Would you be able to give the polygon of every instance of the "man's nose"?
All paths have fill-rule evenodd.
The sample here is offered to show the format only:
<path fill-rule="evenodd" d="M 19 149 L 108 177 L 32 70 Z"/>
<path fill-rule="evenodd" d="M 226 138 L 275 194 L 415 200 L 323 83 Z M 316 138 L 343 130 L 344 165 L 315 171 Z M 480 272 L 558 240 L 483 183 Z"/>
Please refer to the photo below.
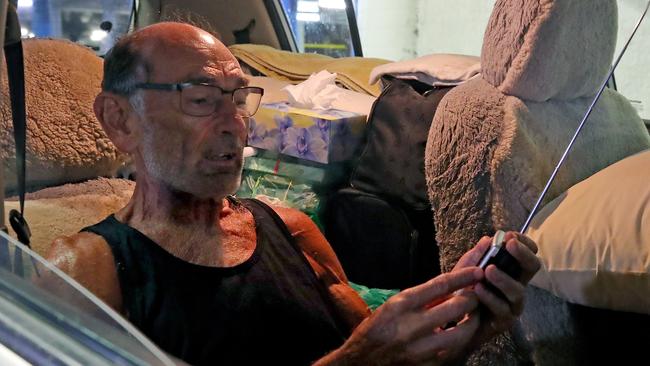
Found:
<path fill-rule="evenodd" d="M 218 108 L 212 116 L 215 123 L 214 128 L 216 128 L 218 133 L 228 133 L 236 135 L 240 135 L 246 132 L 246 121 L 238 112 L 237 108 L 232 99 L 226 98 L 221 104 L 220 108 Z"/>

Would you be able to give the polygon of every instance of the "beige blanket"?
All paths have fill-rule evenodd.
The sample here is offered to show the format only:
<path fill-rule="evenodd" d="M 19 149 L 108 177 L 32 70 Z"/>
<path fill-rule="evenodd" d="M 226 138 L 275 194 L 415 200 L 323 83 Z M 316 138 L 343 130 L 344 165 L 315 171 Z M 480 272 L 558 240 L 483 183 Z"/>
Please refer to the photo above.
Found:
<path fill-rule="evenodd" d="M 386 60 L 374 58 L 349 57 L 345 58 L 337 58 L 311 53 L 296 53 L 278 50 L 265 45 L 240 44 L 229 46 L 230 51 L 240 60 L 265 75 L 281 80 L 296 84 L 308 79 L 311 74 L 325 69 L 331 73 L 337 73 L 337 80 L 342 86 L 351 90 L 377 96 L 380 92 L 379 85 L 369 85 L 370 72 L 377 66 L 390 62 Z"/>

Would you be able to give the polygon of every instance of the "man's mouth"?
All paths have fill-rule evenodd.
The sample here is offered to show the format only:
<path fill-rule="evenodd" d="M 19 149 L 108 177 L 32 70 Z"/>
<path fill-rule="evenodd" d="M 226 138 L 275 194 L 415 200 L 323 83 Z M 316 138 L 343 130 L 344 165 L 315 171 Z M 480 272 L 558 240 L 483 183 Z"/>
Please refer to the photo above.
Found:
<path fill-rule="evenodd" d="M 205 156 L 206 159 L 212 161 L 229 161 L 235 159 L 237 156 L 237 154 L 232 152 L 225 152 L 223 153 L 213 154 L 209 154 Z"/>

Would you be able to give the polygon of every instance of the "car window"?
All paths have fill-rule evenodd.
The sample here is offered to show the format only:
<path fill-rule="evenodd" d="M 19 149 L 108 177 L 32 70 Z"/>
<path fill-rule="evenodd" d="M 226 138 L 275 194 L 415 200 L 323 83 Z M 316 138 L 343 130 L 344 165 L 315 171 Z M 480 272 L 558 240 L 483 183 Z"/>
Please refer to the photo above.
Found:
<path fill-rule="evenodd" d="M 24 38 L 39 37 L 63 38 L 90 47 L 99 55 L 104 55 L 120 35 L 124 34 L 129 30 L 134 0 L 18 0 L 18 13 L 21 26 L 21 33 Z"/>
<path fill-rule="evenodd" d="M 433 53 L 450 53 L 480 56 L 483 37 L 495 0 L 478 1 L 474 0 L 456 0 L 452 2 L 439 0 L 406 0 L 402 1 L 380 0 L 359 0 L 357 7 L 357 20 L 364 56 L 382 58 L 395 61 L 406 60 Z"/>
<path fill-rule="evenodd" d="M 650 42 L 650 14 L 648 14 L 642 23 L 615 71 L 616 87 L 619 92 L 628 98 L 643 119 L 650 120 L 650 74 L 646 71 L 650 66 L 650 54 L 646 51 L 646 47 Z M 618 0 L 618 22 L 619 26 L 617 40 L 616 55 L 618 55 L 634 28 L 646 5 L 646 1 Z"/>
<path fill-rule="evenodd" d="M 86 289 L 32 251 L 0 231 L 0 344 L 29 362 L 37 364 L 48 358 L 51 364 L 59 364 L 51 360 L 59 360 L 61 364 L 126 365 L 177 365 L 132 325 Z"/>
<path fill-rule="evenodd" d="M 346 57 L 355 55 L 353 46 L 351 33 L 346 12 L 347 8 L 345 0 L 280 0 L 295 39 L 299 52 L 316 53 L 336 57 Z"/>
<path fill-rule="evenodd" d="M 358 0 L 357 20 L 364 56 L 384 58 L 395 61 L 406 60 L 433 53 L 453 53 L 480 56 L 484 31 L 496 1 L 455 0 L 453 4 L 440 0 L 407 0 L 398 2 L 387 0 Z M 650 54 L 645 51 L 645 45 L 650 44 L 650 19 L 645 19 L 615 72 L 616 89 L 629 99 L 642 118 L 650 121 L 650 73 L 645 71 L 650 65 Z M 616 56 L 620 51 L 646 6 L 646 0 L 618 0 L 618 31 Z"/>

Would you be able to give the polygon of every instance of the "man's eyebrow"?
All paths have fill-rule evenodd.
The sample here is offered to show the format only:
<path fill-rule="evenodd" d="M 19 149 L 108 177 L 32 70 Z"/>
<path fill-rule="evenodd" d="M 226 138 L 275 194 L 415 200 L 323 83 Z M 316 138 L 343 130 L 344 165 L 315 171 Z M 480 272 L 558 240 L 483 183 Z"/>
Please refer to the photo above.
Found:
<path fill-rule="evenodd" d="M 203 76 L 199 76 L 197 77 L 192 77 L 188 78 L 183 82 L 194 83 L 204 83 L 212 85 L 221 86 L 224 84 L 223 80 L 218 79 L 213 77 Z M 248 79 L 238 77 L 237 79 L 233 81 L 234 86 L 237 87 L 247 86 L 249 83 Z"/>

